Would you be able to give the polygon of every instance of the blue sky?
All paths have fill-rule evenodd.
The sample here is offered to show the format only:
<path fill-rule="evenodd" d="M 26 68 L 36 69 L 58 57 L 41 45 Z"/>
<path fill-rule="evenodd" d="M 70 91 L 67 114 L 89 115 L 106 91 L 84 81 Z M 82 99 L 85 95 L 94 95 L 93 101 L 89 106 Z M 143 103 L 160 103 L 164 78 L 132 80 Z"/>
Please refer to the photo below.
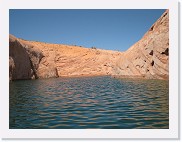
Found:
<path fill-rule="evenodd" d="M 10 10 L 10 33 L 17 37 L 29 40 L 42 41 L 42 42 L 63 44 L 83 46 L 89 48 L 93 46 L 99 48 L 103 49 L 125 51 L 136 42 L 142 38 L 142 37 L 148 30 L 152 25 L 162 14 L 165 10 L 164 9 L 138 10 L 89 10 L 51 10 L 19 10 Z"/>

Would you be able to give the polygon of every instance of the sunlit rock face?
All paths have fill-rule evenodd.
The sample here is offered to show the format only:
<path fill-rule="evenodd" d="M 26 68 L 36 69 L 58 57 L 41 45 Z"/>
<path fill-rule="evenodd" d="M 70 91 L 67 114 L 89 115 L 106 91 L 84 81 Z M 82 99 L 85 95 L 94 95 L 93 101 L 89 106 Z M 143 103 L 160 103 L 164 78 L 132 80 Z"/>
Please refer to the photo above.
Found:
<path fill-rule="evenodd" d="M 138 77 L 151 78 L 164 79 L 168 79 L 169 73 L 169 12 L 167 9 L 162 16 L 154 23 L 148 31 L 142 38 L 141 40 L 140 40 L 132 46 L 125 52 L 124 53 L 117 62 L 116 69 L 116 75 L 118 75 L 128 77 Z"/>
<path fill-rule="evenodd" d="M 123 53 L 116 51 L 103 50 L 95 48 L 87 48 L 79 46 L 74 45 L 74 46 L 70 45 L 56 44 L 51 44 L 39 42 L 21 40 L 21 42 L 22 42 L 29 47 L 34 50 L 38 50 L 42 53 L 42 57 L 40 62 L 36 71 L 38 78 L 48 78 L 52 77 L 69 76 L 88 76 L 107 75 L 111 75 L 115 72 L 114 68 L 116 65 L 116 61 L 121 57 Z"/>
<path fill-rule="evenodd" d="M 10 64 L 9 69 L 10 67 L 10 80 L 19 79 L 23 79 L 46 78 L 54 77 L 71 76 L 90 76 L 107 75 L 111 75 L 115 72 L 114 68 L 116 65 L 116 61 L 121 57 L 123 53 L 116 51 L 103 50 L 95 48 L 83 48 L 85 47 L 57 44 L 51 44 L 40 42 L 23 40 L 10 35 L 10 55 L 9 60 Z M 15 71 L 12 69 L 16 69 L 18 73 L 25 77 L 12 77 L 12 75 Z M 15 56 L 22 59 L 17 60 L 14 66 L 14 60 L 12 55 L 16 55 Z M 11 37 L 15 37 L 12 45 Z M 20 49 L 24 53 L 18 53 Z M 15 45 L 16 41 L 20 44 Z M 25 57 L 23 57 L 26 56 L 26 60 Z"/>
<path fill-rule="evenodd" d="M 144 35 L 142 39 L 136 43 L 126 51 L 124 52 L 113 51 L 97 49 L 98 48 L 86 48 L 79 46 L 74 45 L 52 44 L 34 41 L 29 41 L 18 38 L 11 35 L 9 37 L 9 74 L 10 80 L 25 79 L 49 78 L 51 77 L 74 76 L 88 76 L 107 75 L 111 75 L 121 77 L 132 77 L 166 79 L 168 79 L 169 73 L 169 14 L 167 10 L 151 27 L 148 32 Z"/>

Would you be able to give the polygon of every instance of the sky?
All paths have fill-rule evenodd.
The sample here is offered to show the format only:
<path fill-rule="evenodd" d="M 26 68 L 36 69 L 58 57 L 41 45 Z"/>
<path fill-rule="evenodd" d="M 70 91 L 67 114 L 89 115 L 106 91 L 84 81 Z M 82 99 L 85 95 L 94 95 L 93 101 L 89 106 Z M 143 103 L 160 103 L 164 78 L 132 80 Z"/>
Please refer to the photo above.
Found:
<path fill-rule="evenodd" d="M 22 39 L 51 43 L 64 44 L 82 46 L 89 48 L 94 47 L 108 50 L 125 51 L 135 43 L 142 38 L 142 37 L 149 29 L 156 20 L 162 15 L 165 10 L 163 9 L 127 9 L 118 9 L 108 10 L 90 9 L 74 10 L 68 9 L 62 10 L 64 9 L 57 10 L 53 9 L 49 10 L 22 9 L 11 9 L 9 12 L 9 30 L 10 34 Z"/>

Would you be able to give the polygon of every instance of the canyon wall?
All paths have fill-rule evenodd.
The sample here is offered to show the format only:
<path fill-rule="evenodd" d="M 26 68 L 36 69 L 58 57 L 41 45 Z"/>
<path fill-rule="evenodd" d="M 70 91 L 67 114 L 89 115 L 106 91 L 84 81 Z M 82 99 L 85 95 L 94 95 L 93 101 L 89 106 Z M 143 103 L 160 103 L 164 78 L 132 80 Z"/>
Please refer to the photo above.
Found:
<path fill-rule="evenodd" d="M 49 78 L 51 77 L 74 76 L 84 76 L 107 75 L 111 75 L 119 77 L 135 77 L 164 79 L 168 79 L 169 73 L 168 69 L 169 63 L 169 14 L 167 10 L 152 26 L 149 30 L 143 37 L 143 38 L 127 50 L 128 51 L 123 52 L 104 50 L 93 48 L 86 48 L 79 46 L 74 45 L 52 44 L 41 42 L 22 40 L 24 39 L 17 38 L 11 35 L 9 37 L 9 74 L 10 80 L 25 79 Z"/>
<path fill-rule="evenodd" d="M 43 56 L 42 52 L 38 49 L 33 48 L 31 45 L 24 44 L 24 42 L 21 42 L 21 40 L 11 35 L 9 37 L 9 79 L 11 80 L 28 79 L 34 79 L 38 78 L 37 73 L 37 69 L 38 71 L 40 61 L 43 57 Z"/>
<path fill-rule="evenodd" d="M 85 47 L 57 44 L 50 44 L 41 42 L 29 41 L 17 38 L 11 35 L 10 36 L 10 65 L 9 64 L 10 70 L 10 80 L 23 79 L 49 78 L 52 77 L 75 76 L 89 76 L 108 75 L 112 75 L 114 71 L 114 67 L 116 66 L 116 61 L 121 57 L 123 53 L 116 51 L 103 50 L 99 49 L 91 48 L 83 48 Z M 16 58 L 21 58 L 17 61 Z M 14 44 L 19 43 L 18 46 Z M 24 53 L 19 54 L 20 51 Z M 12 36 L 14 40 L 12 42 Z"/>
<path fill-rule="evenodd" d="M 10 80 L 25 79 L 30 79 L 34 77 L 34 76 L 30 60 L 30 58 L 24 46 L 18 39 L 11 35 L 9 37 L 9 78 Z"/>
<path fill-rule="evenodd" d="M 116 69 L 116 75 L 122 76 L 125 77 L 136 77 L 153 78 L 164 79 L 168 79 L 169 75 L 169 13 L 167 9 L 163 14 L 151 27 L 147 33 L 143 36 L 141 40 L 136 43 L 125 52 L 117 62 Z"/>
<path fill-rule="evenodd" d="M 39 64 L 39 66 L 36 72 L 39 79 L 40 78 L 58 77 L 65 76 L 80 76 L 80 75 L 84 76 L 105 75 L 112 75 L 114 71 L 114 67 L 116 66 L 116 61 L 121 57 L 123 53 L 115 51 L 104 50 L 92 48 L 86 48 L 78 46 L 67 45 L 59 44 L 51 44 L 40 42 L 30 41 L 20 40 L 20 42 L 30 47 L 30 45 L 32 50 L 40 50 L 43 55 L 43 56 Z"/>

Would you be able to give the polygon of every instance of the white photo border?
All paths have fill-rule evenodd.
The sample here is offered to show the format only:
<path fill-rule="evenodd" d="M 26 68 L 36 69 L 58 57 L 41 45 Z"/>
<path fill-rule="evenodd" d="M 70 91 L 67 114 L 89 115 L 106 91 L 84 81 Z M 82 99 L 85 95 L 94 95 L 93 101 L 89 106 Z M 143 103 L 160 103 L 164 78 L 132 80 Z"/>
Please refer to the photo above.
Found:
<path fill-rule="evenodd" d="M 1 45 L 0 60 L 0 79 L 1 77 L 0 86 L 0 127 L 1 131 L 0 133 L 2 138 L 59 138 L 78 139 L 82 138 L 91 139 L 91 138 L 98 139 L 143 139 L 179 139 L 179 130 L 178 126 L 179 122 L 179 116 L 178 112 L 179 108 L 178 102 L 179 96 L 179 80 L 178 75 L 179 71 L 178 67 L 179 63 L 178 52 L 179 52 L 178 45 L 178 0 L 43 0 L 1 0 L 0 5 L 0 41 Z M 9 129 L 9 65 L 9 9 L 169 9 L 169 44 L 170 48 L 169 53 L 169 118 L 169 129 Z"/>

